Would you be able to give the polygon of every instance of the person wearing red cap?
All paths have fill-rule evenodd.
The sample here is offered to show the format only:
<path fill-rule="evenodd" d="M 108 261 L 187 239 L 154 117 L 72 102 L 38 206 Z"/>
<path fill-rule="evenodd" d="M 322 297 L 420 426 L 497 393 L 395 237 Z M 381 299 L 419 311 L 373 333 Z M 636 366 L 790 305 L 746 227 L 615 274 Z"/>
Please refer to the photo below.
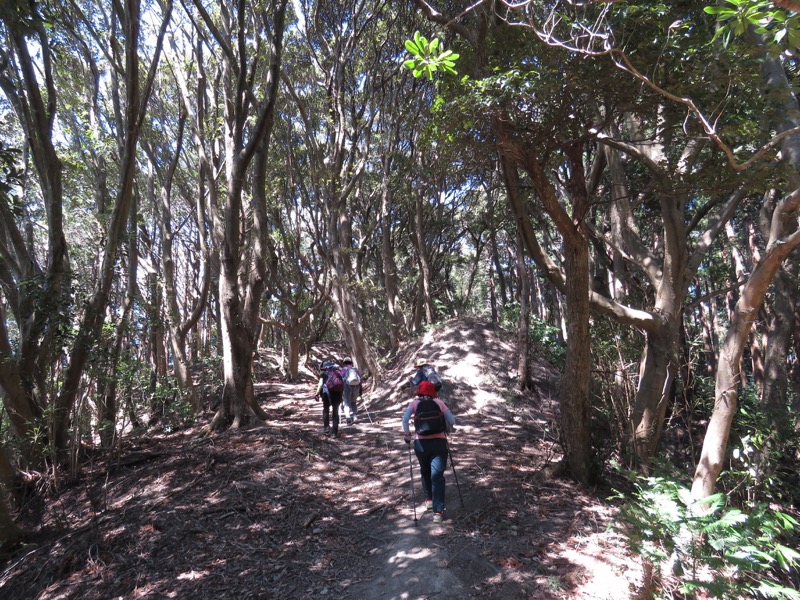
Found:
<path fill-rule="evenodd" d="M 446 433 L 453 430 L 456 419 L 443 401 L 437 397 L 437 392 L 434 384 L 428 381 L 421 381 L 418 386 L 417 395 L 407 408 L 403 416 L 403 428 L 405 435 L 405 442 L 410 445 L 412 438 L 410 431 L 410 423 L 413 416 L 415 430 L 414 439 L 414 450 L 419 462 L 422 485 L 426 500 L 426 509 L 433 509 L 433 523 L 442 523 L 445 506 L 445 479 L 444 474 L 447 465 L 448 451 Z"/>

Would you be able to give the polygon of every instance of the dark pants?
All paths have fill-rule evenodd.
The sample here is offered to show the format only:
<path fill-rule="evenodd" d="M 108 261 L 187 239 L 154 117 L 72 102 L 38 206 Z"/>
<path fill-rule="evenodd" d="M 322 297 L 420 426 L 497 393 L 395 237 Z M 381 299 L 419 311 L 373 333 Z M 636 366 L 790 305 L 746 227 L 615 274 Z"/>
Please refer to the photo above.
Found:
<path fill-rule="evenodd" d="M 447 440 L 443 438 L 434 438 L 432 439 L 416 439 L 414 445 L 414 450 L 419 462 L 423 490 L 427 498 L 431 498 L 433 503 L 433 512 L 444 513 L 445 505 L 445 482 L 444 473 L 446 469 L 448 455 Z"/>
<path fill-rule="evenodd" d="M 323 410 L 323 425 L 325 429 L 328 429 L 331 423 L 331 416 L 332 418 L 332 425 L 331 430 L 334 435 L 338 435 L 339 419 L 339 407 L 342 400 L 342 392 L 333 392 L 333 391 L 326 394 L 322 394 Z"/>

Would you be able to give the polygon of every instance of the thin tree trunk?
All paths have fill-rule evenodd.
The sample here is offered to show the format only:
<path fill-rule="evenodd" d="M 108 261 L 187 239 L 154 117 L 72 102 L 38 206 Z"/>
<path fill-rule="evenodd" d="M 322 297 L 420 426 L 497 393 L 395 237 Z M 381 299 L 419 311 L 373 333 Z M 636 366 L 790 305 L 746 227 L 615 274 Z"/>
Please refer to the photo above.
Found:
<path fill-rule="evenodd" d="M 123 309 L 118 322 L 113 348 L 110 359 L 110 372 L 102 398 L 99 417 L 100 427 L 99 435 L 103 446 L 107 448 L 112 447 L 115 437 L 118 412 L 117 392 L 118 388 L 118 370 L 122 349 L 129 323 L 129 318 L 137 291 L 138 255 L 137 221 L 138 211 L 137 198 L 134 194 L 128 225 L 128 249 L 127 282 L 125 298 L 123 302 Z"/>
<path fill-rule="evenodd" d="M 152 83 L 152 75 L 158 63 L 166 26 L 170 19 L 172 7 L 171 1 L 167 4 L 163 17 L 162 27 L 156 40 L 156 50 L 146 87 L 142 90 L 139 79 L 139 52 L 140 7 L 138 0 L 127 0 L 124 6 L 125 14 L 119 16 L 125 24 L 125 70 L 126 82 L 125 129 L 120 164 L 120 178 L 117 196 L 107 232 L 98 284 L 84 314 L 69 360 L 61 392 L 54 404 L 53 438 L 56 449 L 60 451 L 66 449 L 68 442 L 69 415 L 80 389 L 80 382 L 93 344 L 99 335 L 115 274 L 114 269 L 123 232 L 127 223 L 133 195 L 136 150 L 142 123 L 142 115 Z"/>
<path fill-rule="evenodd" d="M 434 312 L 431 295 L 430 268 L 425 240 L 425 232 L 426 230 L 424 222 L 423 205 L 421 194 L 416 194 L 415 201 L 415 237 L 417 244 L 417 258 L 420 269 L 420 290 L 426 321 L 429 324 L 434 323 Z"/>
<path fill-rule="evenodd" d="M 517 219 L 517 241 L 516 245 L 517 255 L 517 267 L 520 284 L 518 289 L 520 309 L 520 314 L 517 329 L 517 373 L 520 389 L 524 390 L 529 388 L 529 325 L 530 309 L 529 305 L 530 285 L 521 230 L 522 226 Z"/>
<path fill-rule="evenodd" d="M 762 404 L 770 420 L 778 433 L 779 443 L 786 440 L 793 430 L 793 426 L 788 409 L 788 363 L 787 359 L 792 340 L 794 317 L 796 311 L 799 288 L 797 284 L 797 252 L 795 251 L 777 272 L 774 281 L 773 307 L 768 324 L 766 337 L 768 341 L 765 354 L 765 380 Z"/>

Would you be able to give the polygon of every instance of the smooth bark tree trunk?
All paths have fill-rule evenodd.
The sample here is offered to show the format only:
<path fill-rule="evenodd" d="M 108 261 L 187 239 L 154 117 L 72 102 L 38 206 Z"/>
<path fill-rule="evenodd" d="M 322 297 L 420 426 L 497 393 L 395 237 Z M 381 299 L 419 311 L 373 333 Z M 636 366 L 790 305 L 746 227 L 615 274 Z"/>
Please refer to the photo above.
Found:
<path fill-rule="evenodd" d="M 227 187 L 222 215 L 217 215 L 214 230 L 220 252 L 219 298 L 223 363 L 223 397 L 217 412 L 205 430 L 210 432 L 230 424 L 231 428 L 239 428 L 253 415 L 266 416 L 255 404 L 251 379 L 254 352 L 257 342 L 257 333 L 254 329 L 264 274 L 255 272 L 252 279 L 242 273 L 242 254 L 244 250 L 243 193 L 247 172 L 258 152 L 264 158 L 270 140 L 279 81 L 287 0 L 273 0 L 267 12 L 272 21 L 269 33 L 269 70 L 265 80 L 258 83 L 264 90 L 265 98 L 259 102 L 253 101 L 255 83 L 241 71 L 248 68 L 247 48 L 242 43 L 235 43 L 240 56 L 234 57 L 232 52 L 224 53 L 223 73 L 225 104 L 224 114 Z M 250 32 L 246 31 L 249 7 L 243 3 L 236 6 L 235 14 L 236 24 L 225 22 L 228 33 L 238 28 L 239 41 Z M 223 37 L 198 2 L 194 2 L 221 48 L 230 48 L 231 40 Z M 256 226 L 263 236 L 263 206 L 259 205 Z M 256 241 L 259 260 L 263 260 L 263 237 Z M 232 15 L 224 14 L 225 20 Z M 257 287 L 250 291 L 251 284 Z"/>
<path fill-rule="evenodd" d="M 128 224 L 128 256 L 126 293 L 123 303 L 123 309 L 118 320 L 113 348 L 110 359 L 109 373 L 102 399 L 98 421 L 100 425 L 99 436 L 104 447 L 108 448 L 112 447 L 116 434 L 116 428 L 119 411 L 119 403 L 117 398 L 118 386 L 118 367 L 129 323 L 129 318 L 137 292 L 138 256 L 138 225 L 137 221 L 138 213 L 137 197 L 134 193 Z"/>
<path fill-rule="evenodd" d="M 12 349 L 5 322 L 0 330 L 0 384 L 6 392 L 4 404 L 20 442 L 23 460 L 35 466 L 41 466 L 47 444 L 34 444 L 33 429 L 44 424 L 38 421 L 55 392 L 49 387 L 45 378 L 51 366 L 57 364 L 62 349 L 55 333 L 62 329 L 71 275 L 69 267 L 67 242 L 64 233 L 62 165 L 53 140 L 58 96 L 53 69 L 53 52 L 44 23 L 32 4 L 19 4 L 14 11 L 7 11 L 4 24 L 8 32 L 9 47 L 0 50 L 0 60 L 7 65 L 0 73 L 0 84 L 15 113 L 25 137 L 36 174 L 47 219 L 47 269 L 40 269 L 31 244 L 26 244 L 6 206 L 0 209 L 7 233 L 18 259 L 19 280 L 13 282 L 4 278 L 4 283 L 15 288 L 16 295 L 8 298 L 19 332 L 18 348 Z M 39 57 L 34 59 L 29 50 L 29 39 Z"/>
<path fill-rule="evenodd" d="M 589 246 L 584 230 L 584 221 L 588 208 L 588 199 L 579 148 L 567 148 L 571 169 L 571 178 L 567 185 L 572 205 L 572 215 L 568 215 L 559 204 L 556 190 L 547 177 L 542 165 L 530 154 L 526 155 L 523 164 L 543 205 L 544 209 L 556 224 L 563 237 L 564 268 L 566 275 L 565 295 L 566 310 L 567 346 L 564 375 L 560 391 L 560 427 L 567 465 L 572 476 L 582 483 L 587 484 L 593 479 L 594 459 L 590 428 L 589 387 L 591 372 L 591 340 L 589 330 L 590 302 L 590 281 Z"/>
<path fill-rule="evenodd" d="M 703 499 L 713 494 L 717 479 L 724 465 L 731 425 L 737 409 L 739 388 L 742 383 L 741 374 L 741 362 L 742 354 L 754 321 L 759 312 L 767 290 L 779 268 L 788 255 L 800 244 L 800 234 L 796 231 L 784 237 L 787 226 L 793 229 L 800 205 L 800 188 L 782 199 L 777 205 L 773 214 L 769 240 L 765 252 L 747 279 L 735 308 L 733 317 L 721 349 L 715 385 L 715 399 L 713 412 L 707 428 L 699 461 L 694 474 L 691 494 L 694 499 Z"/>
<path fill-rule="evenodd" d="M 398 133 L 393 134 L 391 147 L 382 158 L 380 225 L 381 260 L 383 268 L 382 279 L 385 292 L 389 322 L 388 335 L 390 352 L 394 352 L 398 349 L 404 326 L 404 318 L 400 300 L 400 295 L 398 279 L 398 269 L 395 259 L 395 254 L 392 236 L 392 221 L 393 217 L 391 189 L 391 178 L 392 168 L 394 163 L 391 150 L 395 149 Z"/>
<path fill-rule="evenodd" d="M 419 266 L 419 284 L 426 322 L 429 324 L 434 324 L 434 312 L 431 293 L 430 268 L 425 240 L 425 228 L 423 208 L 423 200 L 420 194 L 415 195 L 415 216 L 414 220 L 415 228 L 415 238 L 417 245 L 417 259 Z"/>

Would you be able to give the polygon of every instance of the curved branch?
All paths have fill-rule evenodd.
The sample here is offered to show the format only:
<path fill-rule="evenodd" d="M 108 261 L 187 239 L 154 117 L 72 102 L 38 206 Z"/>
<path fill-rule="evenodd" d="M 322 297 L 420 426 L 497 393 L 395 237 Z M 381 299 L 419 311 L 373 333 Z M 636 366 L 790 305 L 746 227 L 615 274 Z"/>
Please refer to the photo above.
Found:
<path fill-rule="evenodd" d="M 714 126 L 690 98 L 681 97 L 671 93 L 658 85 L 634 66 L 624 51 L 618 48 L 605 47 L 601 50 L 593 50 L 576 46 L 555 38 L 552 34 L 541 30 L 533 25 L 525 23 L 513 23 L 506 21 L 511 27 L 523 27 L 531 29 L 540 40 L 548 46 L 561 48 L 567 51 L 594 57 L 609 56 L 614 64 L 621 70 L 628 73 L 659 95 L 678 104 L 685 106 L 689 111 L 700 123 L 705 133 L 725 154 L 729 164 L 735 171 L 745 171 L 762 158 L 770 151 L 776 148 L 781 141 L 792 135 L 800 133 L 800 126 L 789 129 L 776 135 L 753 154 L 750 158 L 743 162 L 738 162 L 732 150 L 724 141 L 717 132 Z M 586 29 L 592 42 L 600 41 L 607 46 L 611 39 L 611 35 L 601 35 Z M 418 3 L 423 0 L 414 0 Z"/>

